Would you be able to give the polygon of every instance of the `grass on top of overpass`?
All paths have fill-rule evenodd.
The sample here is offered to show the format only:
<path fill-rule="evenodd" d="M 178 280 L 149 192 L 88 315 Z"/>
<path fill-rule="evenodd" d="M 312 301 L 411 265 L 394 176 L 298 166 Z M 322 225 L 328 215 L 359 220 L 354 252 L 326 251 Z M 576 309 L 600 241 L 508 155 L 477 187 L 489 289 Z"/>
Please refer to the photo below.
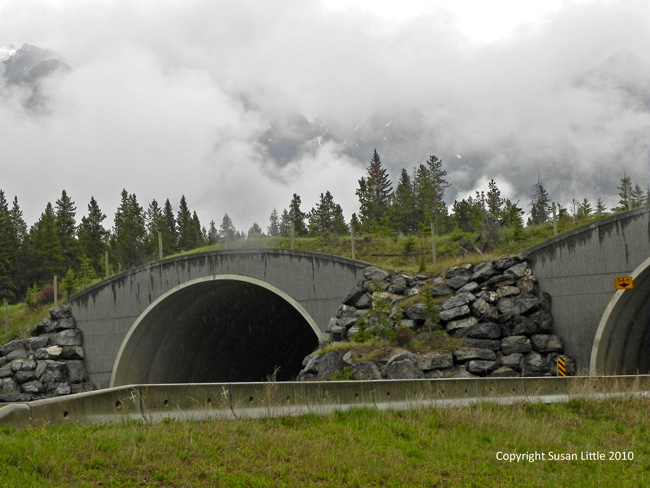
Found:
<path fill-rule="evenodd" d="M 534 226 L 523 229 L 521 235 L 515 236 L 512 229 L 505 229 L 498 233 L 495 240 L 487 249 L 478 242 L 479 235 L 457 231 L 436 238 L 436 266 L 432 264 L 430 235 L 412 236 L 399 235 L 387 236 L 368 234 L 360 234 L 355 240 L 355 258 L 373 264 L 388 270 L 406 273 L 422 273 L 434 275 L 453 266 L 468 263 L 475 264 L 485 260 L 504 255 L 514 255 L 553 237 L 553 227 L 550 223 L 540 226 Z M 8 306 L 7 322 L 8 326 L 4 324 L 4 310 L 0 316 L 0 324 L 4 325 L 0 330 L 0 345 L 18 337 L 26 337 L 39 321 L 49 317 L 47 311 L 53 303 L 30 308 L 24 302 Z M 294 250 L 316 252 L 351 258 L 351 236 L 323 235 L 319 237 L 307 237 L 295 238 Z M 279 249 L 291 249 L 291 238 L 260 237 L 233 242 L 228 245 L 230 249 L 264 248 Z M 559 233 L 565 232 L 597 220 L 596 215 L 574 223 L 571 219 L 560 220 Z M 227 249 L 222 243 L 164 257 L 170 258 L 189 254 Z M 88 286 L 100 282 L 102 277 L 85 284 Z"/>
<path fill-rule="evenodd" d="M 650 485 L 650 398 L 628 397 L 603 401 L 576 399 L 564 404 L 518 404 L 506 407 L 488 403 L 462 408 L 383 411 L 356 409 L 325 416 L 307 416 L 257 420 L 144 423 L 104 426 L 31 428 L 20 432 L 8 427 L 0 428 L 0 486 L 42 487 L 77 486 L 166 486 L 283 487 L 306 486 L 334 487 L 349 486 L 427 487 L 576 486 L 644 487 Z M 519 461 L 508 461 L 506 456 L 519 455 Z"/>

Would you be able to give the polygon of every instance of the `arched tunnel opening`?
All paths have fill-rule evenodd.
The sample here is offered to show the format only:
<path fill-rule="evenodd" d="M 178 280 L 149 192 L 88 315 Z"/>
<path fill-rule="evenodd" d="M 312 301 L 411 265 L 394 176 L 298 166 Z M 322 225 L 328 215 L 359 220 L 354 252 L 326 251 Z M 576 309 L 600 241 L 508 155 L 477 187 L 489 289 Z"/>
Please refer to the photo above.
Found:
<path fill-rule="evenodd" d="M 299 304 L 272 287 L 256 280 L 228 278 L 203 280 L 183 286 L 157 300 L 136 322 L 127 336 L 117 357 L 113 373 L 112 386 L 131 384 L 243 382 L 266 381 L 273 379 L 280 381 L 295 379 L 301 368 L 304 357 L 314 351 L 318 345 L 317 326 Z"/>
<path fill-rule="evenodd" d="M 633 272 L 634 288 L 616 293 L 605 310 L 597 331 L 592 350 L 590 370 L 591 374 L 650 374 L 650 258 Z"/>

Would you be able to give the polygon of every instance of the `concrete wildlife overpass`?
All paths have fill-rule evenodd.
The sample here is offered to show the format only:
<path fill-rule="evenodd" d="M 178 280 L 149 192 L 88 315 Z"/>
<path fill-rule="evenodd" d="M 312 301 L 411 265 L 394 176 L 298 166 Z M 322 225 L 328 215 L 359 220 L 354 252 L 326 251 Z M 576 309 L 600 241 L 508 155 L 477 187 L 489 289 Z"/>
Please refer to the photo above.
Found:
<path fill-rule="evenodd" d="M 236 250 L 187 255 L 154 263 L 123 273 L 90 288 L 72 298 L 71 307 L 83 335 L 89 377 L 101 388 L 131 384 L 176 383 L 211 383 L 241 381 L 263 381 L 275 373 L 278 379 L 290 379 L 298 373 L 303 358 L 314 349 L 347 292 L 360 280 L 367 263 L 322 254 L 281 250 Z M 564 234 L 528 250 L 541 291 L 552 295 L 556 333 L 564 340 L 566 353 L 576 359 L 579 370 L 593 374 L 650 373 L 650 207 L 620 214 Z M 634 277 L 634 289 L 615 290 L 615 278 Z"/>
<path fill-rule="evenodd" d="M 278 379 L 289 380 L 299 372 L 303 358 L 315 349 L 328 323 L 347 293 L 363 277 L 362 270 L 369 265 L 359 261 L 315 253 L 280 250 L 234 250 L 193 254 L 149 264 L 115 276 L 72 297 L 71 306 L 79 328 L 83 331 L 87 366 L 90 377 L 100 388 L 130 384 L 155 383 L 209 383 L 243 381 L 264 381 L 275 374 Z"/>
<path fill-rule="evenodd" d="M 549 293 L 553 299 L 552 311 L 555 319 L 555 332 L 564 340 L 566 353 L 576 358 L 579 369 L 588 370 L 592 374 L 633 374 L 650 372 L 650 206 L 619 214 L 559 236 L 529 250 L 535 275 L 538 279 L 540 290 Z M 617 290 L 615 285 L 616 278 L 633 277 L 634 288 Z"/>

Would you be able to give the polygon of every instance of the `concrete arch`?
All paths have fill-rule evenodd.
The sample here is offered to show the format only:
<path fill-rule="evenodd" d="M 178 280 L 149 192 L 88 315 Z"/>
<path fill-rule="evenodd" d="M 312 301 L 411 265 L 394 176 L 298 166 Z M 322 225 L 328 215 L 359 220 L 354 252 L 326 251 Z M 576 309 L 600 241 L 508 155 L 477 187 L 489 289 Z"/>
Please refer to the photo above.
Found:
<path fill-rule="evenodd" d="M 187 351 L 199 350 L 201 343 L 191 343 L 194 331 L 207 331 L 201 321 L 218 322 L 222 325 L 213 330 L 228 330 L 223 324 L 228 315 L 215 315 L 211 308 L 219 308 L 234 316 L 234 301 L 243 296 L 239 309 L 254 331 L 260 321 L 271 325 L 272 331 L 278 322 L 266 318 L 277 310 L 282 312 L 279 317 L 302 325 L 294 327 L 300 340 L 317 341 L 340 305 L 345 295 L 363 276 L 367 263 L 324 254 L 278 249 L 242 249 L 190 254 L 148 264 L 122 273 L 95 285 L 72 297 L 70 303 L 78 327 L 82 331 L 89 378 L 101 389 L 111 384 L 118 355 L 130 354 L 134 368 L 139 358 L 129 348 L 144 328 L 130 334 L 129 346 L 121 347 L 138 319 L 141 327 L 156 327 L 150 321 L 155 315 L 150 307 L 154 302 L 160 319 L 157 325 L 158 334 L 148 334 L 149 339 L 142 341 L 142 355 L 161 365 L 154 368 L 142 363 L 142 372 L 136 375 L 115 376 L 114 382 L 137 378 L 140 383 L 164 382 L 215 381 L 217 377 L 190 371 L 192 364 L 211 364 L 211 355 L 206 352 L 203 358 L 188 356 Z M 232 377 L 218 377 L 224 381 L 263 379 L 273 371 L 265 371 L 243 377 L 238 373 Z M 259 331 L 251 336 L 254 345 L 258 336 L 271 342 L 275 336 Z M 195 327 L 171 325 L 169 315 L 180 325 L 186 317 Z M 205 310 L 206 319 L 194 320 L 202 306 Z M 167 346 L 156 345 L 163 335 Z M 293 338 L 285 335 L 286 343 L 290 344 Z M 280 349 L 286 346 L 281 343 L 273 346 Z M 170 290 L 176 290 L 172 301 Z M 184 297 L 184 305 L 176 298 Z M 218 281 L 214 277 L 228 277 Z M 305 330 L 307 339 L 300 332 Z"/>
<path fill-rule="evenodd" d="M 609 302 L 601 319 L 596 333 L 591 353 L 590 374 L 633 374 L 642 373 L 646 374 L 650 372 L 650 257 L 640 264 L 631 275 L 634 280 L 634 289 L 616 291 Z"/>
<path fill-rule="evenodd" d="M 275 373 L 282 379 L 288 379 L 299 371 L 302 359 L 314 349 L 322 333 L 316 322 L 299 302 L 278 288 L 262 280 L 240 275 L 224 274 L 198 278 L 179 284 L 156 299 L 137 318 L 124 338 L 117 354 L 110 380 L 110 387 L 141 383 L 212 383 L 222 381 L 262 381 Z"/>

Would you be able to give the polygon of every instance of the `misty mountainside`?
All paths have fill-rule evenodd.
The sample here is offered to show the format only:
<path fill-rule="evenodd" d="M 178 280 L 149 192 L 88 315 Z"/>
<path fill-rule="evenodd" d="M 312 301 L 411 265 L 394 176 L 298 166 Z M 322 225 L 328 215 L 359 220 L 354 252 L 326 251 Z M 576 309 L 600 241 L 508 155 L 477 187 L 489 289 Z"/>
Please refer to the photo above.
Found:
<path fill-rule="evenodd" d="M 71 67 L 61 60 L 57 54 L 50 50 L 27 44 L 17 49 L 11 45 L 0 48 L 0 93 L 16 94 L 16 89 L 23 96 L 22 104 L 28 108 L 34 108 L 42 106 L 45 101 L 40 85 L 51 76 L 58 74 L 64 74 L 71 71 Z"/>
<path fill-rule="evenodd" d="M 454 113 L 445 116 L 435 113 L 430 114 L 418 109 L 384 109 L 378 106 L 374 113 L 360 114 L 358 119 L 348 121 L 346 126 L 335 120 L 327 120 L 318 116 L 311 118 L 297 112 L 285 114 L 271 121 L 260 141 L 272 157 L 281 163 L 286 163 L 300 156 L 301 150 L 335 141 L 343 154 L 361 161 L 368 161 L 376 148 L 387 161 L 398 161 L 403 164 L 409 161 L 418 161 L 417 156 L 431 150 L 431 145 L 443 139 L 446 133 L 454 130 L 454 126 L 462 120 L 454 120 Z M 624 49 L 612 54 L 597 65 L 573 78 L 569 83 L 576 91 L 577 95 L 608 99 L 613 105 L 615 100 L 637 111 L 645 113 L 650 113 L 650 65 L 644 62 L 632 51 Z M 463 153 L 461 165 L 482 160 L 487 155 L 479 153 Z M 448 155 L 438 149 L 439 155 L 444 159 L 461 157 L 450 147 Z"/>
<path fill-rule="evenodd" d="M 650 111 L 650 65 L 642 62 L 634 52 L 626 49 L 618 51 L 606 59 L 601 65 L 586 72 L 583 76 L 576 80 L 576 85 L 598 92 L 611 90 L 642 111 Z"/>

